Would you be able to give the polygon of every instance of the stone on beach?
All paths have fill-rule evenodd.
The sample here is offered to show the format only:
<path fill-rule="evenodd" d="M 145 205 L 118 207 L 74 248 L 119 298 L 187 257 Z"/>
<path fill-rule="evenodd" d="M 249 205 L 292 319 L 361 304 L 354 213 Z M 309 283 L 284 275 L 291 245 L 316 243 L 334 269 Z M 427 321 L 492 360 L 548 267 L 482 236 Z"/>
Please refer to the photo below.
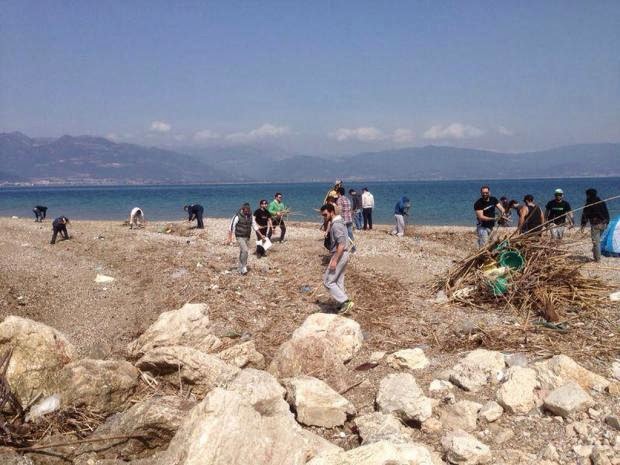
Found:
<path fill-rule="evenodd" d="M 206 353 L 217 351 L 222 345 L 221 340 L 213 334 L 208 313 L 208 308 L 206 304 L 188 304 L 179 309 L 161 313 L 158 318 L 139 338 L 128 345 L 128 352 L 133 357 L 139 357 L 151 350 L 159 347 L 172 346 L 188 346 Z"/>
<path fill-rule="evenodd" d="M 505 367 L 505 362 L 504 355 L 499 352 L 482 349 L 476 349 L 468 354 L 464 359 L 454 366 L 450 374 L 450 381 L 465 390 L 476 392 L 490 382 L 496 383 L 500 381 L 503 376 L 503 371 Z"/>
<path fill-rule="evenodd" d="M 490 423 L 491 423 L 499 419 L 502 415 L 504 410 L 500 404 L 494 401 L 489 401 L 483 405 L 478 414 L 480 418 L 485 420 Z"/>
<path fill-rule="evenodd" d="M 391 374 L 382 379 L 380 383 L 376 399 L 376 403 L 380 411 L 384 413 L 391 413 L 406 422 L 423 422 L 432 416 L 432 404 L 431 399 L 427 398 L 417 384 L 415 377 L 408 373 L 400 373 L 398 374 Z"/>
<path fill-rule="evenodd" d="M 388 356 L 387 361 L 388 365 L 395 369 L 406 369 L 413 370 L 426 368 L 430 363 L 422 349 L 418 348 L 412 349 L 405 349 L 395 352 Z"/>
<path fill-rule="evenodd" d="M 591 389 L 600 392 L 604 391 L 609 386 L 610 382 L 603 377 L 586 369 L 580 365 L 571 358 L 565 355 L 556 355 L 550 359 L 535 364 L 534 368 L 537 372 L 538 378 L 543 388 L 548 389 L 554 389 L 560 387 L 568 382 L 573 381 L 580 385 L 583 389 L 587 390 Z"/>
<path fill-rule="evenodd" d="M 448 432 L 441 440 L 442 446 L 446 454 L 446 458 L 449 463 L 456 465 L 472 465 L 489 463 L 492 458 L 490 450 L 488 446 L 479 441 L 473 436 L 464 431 L 457 430 L 457 431 Z"/>
<path fill-rule="evenodd" d="M 467 400 L 462 400 L 446 408 L 442 414 L 440 420 L 444 428 L 448 430 L 462 430 L 470 432 L 477 428 L 477 424 L 478 412 L 482 409 L 482 404 Z"/>
<path fill-rule="evenodd" d="M 265 371 L 249 368 L 243 370 L 228 384 L 227 389 L 239 393 L 247 401 L 262 415 L 268 416 L 290 412 L 289 406 L 285 399 L 286 390 L 278 382 L 272 375 Z"/>
<path fill-rule="evenodd" d="M 307 465 L 435 465 L 431 451 L 426 446 L 416 443 L 394 443 L 383 440 L 349 450 L 334 453 L 322 454 L 309 461 Z"/>
<path fill-rule="evenodd" d="M 363 341 L 363 336 L 360 325 L 355 320 L 338 315 L 326 313 L 314 313 L 307 317 L 303 324 L 293 332 L 292 338 L 303 338 L 310 335 L 322 337 L 328 340 L 331 345 L 333 350 L 343 362 L 348 362 L 361 349 Z"/>
<path fill-rule="evenodd" d="M 0 354 L 4 354 L 9 350 L 13 350 L 7 373 L 7 379 L 13 392 L 22 405 L 26 405 L 39 395 L 43 397 L 54 394 L 59 372 L 67 364 L 76 359 L 77 355 L 75 348 L 62 333 L 44 324 L 15 316 L 8 316 L 0 325 Z"/>
<path fill-rule="evenodd" d="M 336 392 L 324 382 L 316 378 L 305 376 L 295 377 L 284 381 L 287 392 L 287 400 L 295 409 L 297 421 L 305 425 L 329 428 L 343 425 L 347 418 L 356 413 L 355 407 L 345 398 Z"/>
<path fill-rule="evenodd" d="M 394 443 L 406 443 L 411 441 L 411 435 L 408 428 L 403 425 L 401 421 L 391 414 L 386 414 L 379 412 L 374 412 L 361 416 L 355 418 L 355 423 L 363 445 L 385 440 Z"/>
<path fill-rule="evenodd" d="M 536 396 L 534 390 L 539 386 L 536 371 L 532 369 L 516 366 L 508 369 L 507 374 L 507 379 L 497 391 L 497 402 L 507 411 L 514 414 L 527 414 L 532 408 L 536 407 Z"/>
<path fill-rule="evenodd" d="M 554 390 L 544 398 L 544 407 L 551 412 L 562 417 L 566 418 L 575 413 L 583 411 L 595 405 L 594 401 L 587 392 L 584 391 L 578 383 L 572 381 Z"/>
<path fill-rule="evenodd" d="M 233 346 L 215 354 L 217 357 L 230 364 L 242 368 L 250 367 L 252 368 L 261 369 L 265 368 L 265 360 L 263 355 L 256 350 L 255 341 L 248 341 Z"/>

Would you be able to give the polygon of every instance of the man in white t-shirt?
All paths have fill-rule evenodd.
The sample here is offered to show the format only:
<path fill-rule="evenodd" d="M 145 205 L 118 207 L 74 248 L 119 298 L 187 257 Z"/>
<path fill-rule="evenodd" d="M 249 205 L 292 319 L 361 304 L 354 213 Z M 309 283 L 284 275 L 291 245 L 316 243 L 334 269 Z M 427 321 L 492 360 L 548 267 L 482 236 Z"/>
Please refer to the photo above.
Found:
<path fill-rule="evenodd" d="M 129 219 L 130 230 L 131 229 L 135 228 L 133 227 L 142 227 L 143 225 L 143 221 L 145 220 L 143 211 L 138 207 L 134 207 L 131 211 Z"/>
<path fill-rule="evenodd" d="M 374 206 L 374 197 L 369 191 L 367 187 L 364 187 L 362 193 L 362 200 L 363 226 L 363 230 L 372 230 L 372 213 Z"/>

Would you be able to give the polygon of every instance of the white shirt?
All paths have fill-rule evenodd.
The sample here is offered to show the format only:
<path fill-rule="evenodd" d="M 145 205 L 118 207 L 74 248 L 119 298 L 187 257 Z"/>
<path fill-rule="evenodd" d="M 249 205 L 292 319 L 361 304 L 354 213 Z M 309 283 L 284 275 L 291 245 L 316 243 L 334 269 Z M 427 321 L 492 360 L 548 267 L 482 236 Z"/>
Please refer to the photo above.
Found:
<path fill-rule="evenodd" d="M 133 221 L 136 216 L 144 218 L 144 215 L 142 210 L 138 207 L 134 207 L 131 211 L 130 216 L 130 222 L 134 222 Z"/>
<path fill-rule="evenodd" d="M 374 196 L 369 192 L 364 192 L 362 195 L 362 208 L 374 208 Z"/>

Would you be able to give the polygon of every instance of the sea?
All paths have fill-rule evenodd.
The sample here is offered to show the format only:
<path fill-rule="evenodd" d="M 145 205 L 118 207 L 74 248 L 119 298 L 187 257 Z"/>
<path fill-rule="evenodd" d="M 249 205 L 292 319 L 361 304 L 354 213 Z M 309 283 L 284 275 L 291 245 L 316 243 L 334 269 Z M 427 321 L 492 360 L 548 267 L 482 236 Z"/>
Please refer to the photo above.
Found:
<path fill-rule="evenodd" d="M 134 205 L 142 208 L 148 220 L 176 221 L 186 218 L 183 205 L 197 203 L 203 205 L 207 217 L 231 217 L 245 201 L 257 209 L 260 199 L 271 200 L 276 192 L 281 192 L 291 212 L 290 221 L 319 222 L 318 208 L 330 186 L 324 183 L 261 184 L 246 184 L 122 186 L 58 187 L 0 187 L 0 216 L 34 217 L 31 209 L 36 205 L 48 206 L 48 217 L 53 218 L 63 215 L 73 220 L 125 220 Z M 375 197 L 374 222 L 378 224 L 392 223 L 394 206 L 401 196 L 410 197 L 412 206 L 408 224 L 441 225 L 471 225 L 475 224 L 473 204 L 479 197 L 479 189 L 484 184 L 489 184 L 492 195 L 498 198 L 502 196 L 521 201 L 526 194 L 532 194 L 538 204 L 542 206 L 552 199 L 554 190 L 559 187 L 564 190 L 566 199 L 574 210 L 584 205 L 586 188 L 596 188 L 602 199 L 620 195 L 620 178 L 517 179 L 484 181 L 479 180 L 455 181 L 349 182 L 344 180 L 346 190 L 367 188 Z M 620 198 L 609 202 L 608 207 L 612 216 L 620 215 Z"/>

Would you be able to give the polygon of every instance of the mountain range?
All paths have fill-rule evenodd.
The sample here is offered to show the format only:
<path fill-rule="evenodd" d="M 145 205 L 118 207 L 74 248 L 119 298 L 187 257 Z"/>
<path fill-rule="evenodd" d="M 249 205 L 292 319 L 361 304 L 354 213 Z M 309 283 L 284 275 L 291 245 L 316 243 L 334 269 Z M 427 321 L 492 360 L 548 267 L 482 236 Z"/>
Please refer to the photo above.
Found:
<path fill-rule="evenodd" d="M 543 151 L 522 153 L 501 153 L 491 151 L 442 146 L 415 147 L 345 156 L 322 157 L 292 154 L 274 146 L 191 147 L 172 150 L 111 141 L 102 137 L 66 135 L 56 139 L 31 138 L 19 132 L 0 133 L 0 184 L 186 184 L 250 182 L 300 182 L 319 181 L 332 182 L 336 177 L 353 181 L 530 178 L 620 176 L 620 143 L 578 144 Z"/>

